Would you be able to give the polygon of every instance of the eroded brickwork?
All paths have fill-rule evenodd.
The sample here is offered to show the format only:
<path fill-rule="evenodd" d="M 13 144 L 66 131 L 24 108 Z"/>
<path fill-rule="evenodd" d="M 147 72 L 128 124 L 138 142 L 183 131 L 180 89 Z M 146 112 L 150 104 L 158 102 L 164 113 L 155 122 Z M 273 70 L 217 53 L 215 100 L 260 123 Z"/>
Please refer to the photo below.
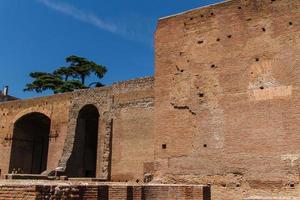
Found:
<path fill-rule="evenodd" d="M 58 169 L 64 172 L 75 151 L 82 152 L 86 150 L 82 141 L 78 140 L 81 145 L 75 146 L 80 113 L 85 106 L 90 105 L 97 109 L 99 114 L 97 144 L 96 177 L 101 180 L 123 182 L 149 182 L 171 184 L 212 184 L 212 199 L 291 199 L 300 196 L 299 174 L 300 146 L 300 100 L 299 86 L 300 82 L 300 0 L 233 0 L 219 4 L 193 10 L 180 14 L 160 19 L 155 36 L 155 86 L 153 78 L 144 78 L 123 82 L 106 87 L 29 100 L 21 100 L 0 104 L 0 152 L 0 167 L 2 175 L 8 172 L 11 146 L 14 136 L 14 126 L 19 119 L 30 113 L 40 113 L 51 119 L 47 172 L 44 175 Z M 74 198 L 98 198 L 99 194 L 116 199 L 210 199 L 210 196 L 201 196 L 209 189 L 200 190 L 187 186 L 158 187 L 118 185 L 111 186 L 103 185 L 84 188 L 77 186 L 71 190 L 65 189 L 65 195 L 75 195 Z M 29 188 L 27 193 L 18 193 L 22 199 L 27 195 L 31 196 L 35 189 Z M 55 191 L 42 186 L 41 191 L 54 195 Z M 73 167 L 82 166 L 83 160 L 74 160 Z M 0 195 L 11 189 L 3 187 Z"/>
<path fill-rule="evenodd" d="M 10 102 L 0 104 L 0 112 L 1 118 L 0 125 L 1 149 L 0 160 L 0 167 L 2 176 L 7 173 L 9 168 L 10 154 L 14 137 L 14 126 L 17 121 L 28 114 L 33 113 L 41 113 L 48 117 L 51 121 L 51 125 L 49 137 L 49 149 L 48 154 L 47 171 L 43 174 L 50 174 L 54 175 L 53 171 L 57 169 L 61 171 L 65 171 L 67 163 L 73 151 L 77 120 L 80 110 L 87 105 L 93 105 L 98 109 L 99 115 L 98 141 L 97 156 L 96 177 L 104 180 L 129 181 L 143 180 L 144 174 L 144 163 L 153 162 L 154 157 L 153 142 L 154 119 L 152 115 L 154 106 L 153 78 L 143 78 L 134 80 L 121 82 L 108 87 L 94 89 L 92 90 L 81 90 L 76 92 L 28 100 L 21 100 Z M 84 149 L 75 149 L 78 151 L 84 151 Z M 136 149 L 143 149 L 143 151 L 136 151 Z"/>
<path fill-rule="evenodd" d="M 210 200 L 210 188 L 206 186 L 196 185 L 161 185 L 157 184 L 149 185 L 116 184 L 110 183 L 95 183 L 87 182 L 83 183 L 69 182 L 56 182 L 52 183 L 42 182 L 35 182 L 22 184 L 17 182 L 13 183 L 7 182 L 4 187 L 0 185 L 0 200 L 22 200 L 20 199 L 34 200 L 38 199 L 43 200 L 65 199 L 78 200 L 149 200 L 176 200 L 174 199 L 183 200 Z"/>
<path fill-rule="evenodd" d="M 15 122 L 24 116 L 31 113 L 41 113 L 50 118 L 51 120 L 51 128 L 49 138 L 48 163 L 48 169 L 54 169 L 58 164 L 58 157 L 60 157 L 62 153 L 62 149 L 66 135 L 67 131 L 68 121 L 68 111 L 70 104 L 70 94 L 65 94 L 63 95 L 58 95 L 41 98 L 26 100 L 19 100 L 0 104 L 0 114 L 1 118 L 0 123 L 0 138 L 1 142 L 0 147 L 1 154 L 0 155 L 0 163 L 1 175 L 8 173 L 9 163 L 14 130 L 14 126 Z"/>
<path fill-rule="evenodd" d="M 136 88 L 134 84 L 129 84 L 126 82 L 120 85 L 116 85 L 113 89 L 114 93 L 114 119 L 113 123 L 112 152 L 112 169 L 115 173 L 111 176 L 114 181 L 126 181 L 133 180 L 138 182 L 142 182 L 144 178 L 144 174 L 152 173 L 153 169 L 149 168 L 149 163 L 153 163 L 154 159 L 154 133 L 153 135 L 154 127 L 154 89 L 153 91 L 154 82 L 149 83 L 144 81 L 139 83 L 140 88 Z M 131 88 L 129 92 L 127 89 Z"/>
<path fill-rule="evenodd" d="M 299 105 L 300 65 L 299 55 L 300 49 L 300 1 L 290 0 L 232 0 L 224 3 L 190 11 L 182 14 L 160 19 L 156 33 L 155 111 L 155 155 L 157 163 L 157 175 L 166 181 L 209 183 L 227 187 L 233 183 L 237 188 L 250 184 L 250 189 L 252 184 L 259 180 L 259 186 L 264 182 L 278 184 L 283 188 L 290 185 L 297 187 L 299 180 L 300 139 L 299 134 L 300 126 Z M 246 191 L 250 191 L 248 186 Z"/>

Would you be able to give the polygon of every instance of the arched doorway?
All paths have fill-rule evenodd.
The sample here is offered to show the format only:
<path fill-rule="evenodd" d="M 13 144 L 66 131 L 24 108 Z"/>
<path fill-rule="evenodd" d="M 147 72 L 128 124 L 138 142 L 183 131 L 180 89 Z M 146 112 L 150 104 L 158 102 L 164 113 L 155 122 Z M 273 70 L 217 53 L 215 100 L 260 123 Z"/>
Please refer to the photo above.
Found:
<path fill-rule="evenodd" d="M 50 126 L 51 122 L 50 118 L 45 115 L 41 113 L 34 112 L 23 116 L 15 122 L 13 132 L 13 136 L 11 152 L 10 160 L 9 173 L 15 172 L 25 174 L 39 174 L 46 170 L 47 166 L 47 162 L 49 141 Z"/>
<path fill-rule="evenodd" d="M 66 173 L 70 177 L 96 177 L 96 172 L 97 150 L 98 132 L 99 114 L 98 109 L 93 105 L 85 105 L 80 111 L 77 120 L 74 145 L 72 153 L 70 158 L 67 164 Z"/>

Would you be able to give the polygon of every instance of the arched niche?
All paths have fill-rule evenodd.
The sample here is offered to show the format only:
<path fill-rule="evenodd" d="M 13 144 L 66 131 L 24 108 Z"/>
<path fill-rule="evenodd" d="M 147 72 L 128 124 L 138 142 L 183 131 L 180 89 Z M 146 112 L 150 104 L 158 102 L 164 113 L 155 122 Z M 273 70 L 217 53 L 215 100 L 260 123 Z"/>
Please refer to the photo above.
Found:
<path fill-rule="evenodd" d="M 9 173 L 35 174 L 39 174 L 46 170 L 47 166 L 48 151 L 49 143 L 49 137 L 51 122 L 50 118 L 44 114 L 37 112 L 33 112 L 20 117 L 14 124 L 13 131 L 13 135 L 10 159 L 9 169 Z"/>
<path fill-rule="evenodd" d="M 95 106 L 90 104 L 83 107 L 79 112 L 77 119 L 76 127 L 75 132 L 75 138 L 72 153 L 70 158 L 67 163 L 66 175 L 70 177 L 96 177 L 97 150 L 98 132 L 99 118 L 99 114 L 98 110 Z"/>

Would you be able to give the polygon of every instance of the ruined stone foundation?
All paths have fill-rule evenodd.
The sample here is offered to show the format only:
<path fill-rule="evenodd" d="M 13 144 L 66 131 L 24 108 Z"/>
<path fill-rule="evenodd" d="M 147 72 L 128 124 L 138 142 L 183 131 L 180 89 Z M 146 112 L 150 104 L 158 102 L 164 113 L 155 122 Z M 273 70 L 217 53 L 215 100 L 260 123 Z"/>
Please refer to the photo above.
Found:
<path fill-rule="evenodd" d="M 119 183 L 109 183 L 77 182 L 61 182 L 53 181 L 49 182 L 43 181 L 2 181 L 0 184 L 0 199 L 3 200 L 77 200 L 177 200 L 210 200 L 210 188 L 206 186 L 194 185 L 165 185 L 157 184 L 143 185 Z"/>

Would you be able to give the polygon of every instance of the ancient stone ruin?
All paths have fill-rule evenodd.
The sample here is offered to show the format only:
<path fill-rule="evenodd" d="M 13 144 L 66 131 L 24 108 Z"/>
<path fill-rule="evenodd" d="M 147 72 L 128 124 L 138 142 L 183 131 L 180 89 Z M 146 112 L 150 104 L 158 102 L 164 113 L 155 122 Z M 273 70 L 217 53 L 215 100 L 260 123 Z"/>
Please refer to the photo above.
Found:
<path fill-rule="evenodd" d="M 300 0 L 234 0 L 159 19 L 155 36 L 155 76 L 117 83 L 106 87 L 25 100 L 17 100 L 0 103 L 0 171 L 2 180 L 0 182 L 0 199 L 134 199 L 203 200 L 214 199 L 219 200 L 300 199 L 300 39 Z"/>

